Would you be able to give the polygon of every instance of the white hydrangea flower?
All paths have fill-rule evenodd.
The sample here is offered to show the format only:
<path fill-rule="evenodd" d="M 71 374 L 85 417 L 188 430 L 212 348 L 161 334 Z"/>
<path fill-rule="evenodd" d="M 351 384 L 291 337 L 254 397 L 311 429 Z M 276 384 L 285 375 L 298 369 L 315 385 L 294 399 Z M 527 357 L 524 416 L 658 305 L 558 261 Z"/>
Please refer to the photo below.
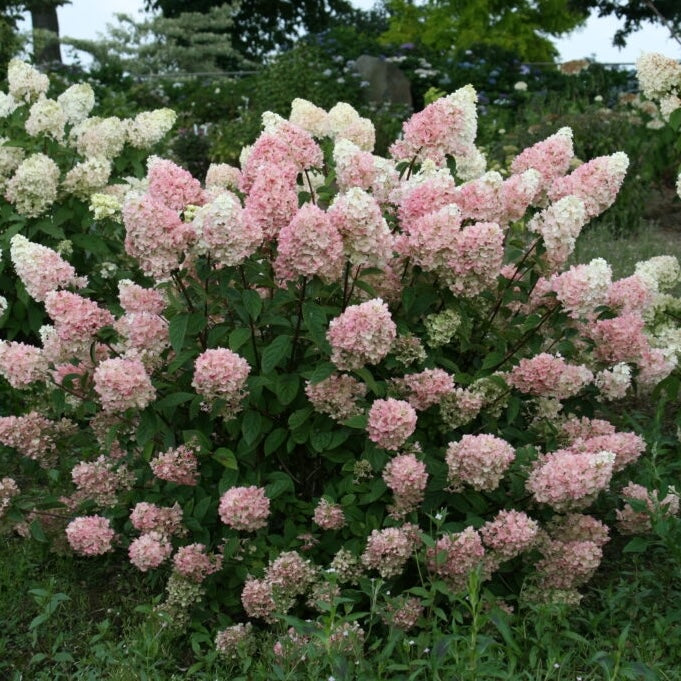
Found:
<path fill-rule="evenodd" d="M 128 124 L 117 117 L 102 118 L 98 117 L 90 117 L 73 127 L 70 134 L 71 142 L 81 156 L 88 157 L 96 157 L 115 158 L 122 150 L 128 137 Z"/>
<path fill-rule="evenodd" d="M 646 97 L 653 99 L 657 99 L 669 94 L 678 94 L 681 83 L 681 65 L 678 61 L 657 53 L 649 53 L 641 56 L 636 62 L 637 75 L 641 88 Z"/>
<path fill-rule="evenodd" d="M 16 100 L 13 96 L 3 92 L 0 92 L 0 118 L 5 118 L 11 115 L 21 104 L 20 102 Z"/>
<path fill-rule="evenodd" d="M 681 279 L 681 268 L 676 256 L 662 255 L 653 257 L 647 260 L 636 263 L 635 268 L 635 274 L 639 276 L 652 291 L 663 291 L 673 288 Z"/>
<path fill-rule="evenodd" d="M 67 192 L 83 199 L 87 199 L 92 194 L 106 185 L 109 180 L 112 169 L 112 165 L 111 161 L 105 158 L 93 157 L 75 165 L 67 174 L 62 184 L 63 189 Z"/>
<path fill-rule="evenodd" d="M 91 195 L 89 209 L 94 215 L 95 220 L 100 220 L 110 218 L 118 220 L 121 216 L 122 202 L 119 197 L 111 194 L 99 193 L 95 193 Z"/>
<path fill-rule="evenodd" d="M 17 100 L 29 102 L 35 101 L 39 96 L 47 91 L 49 86 L 49 81 L 48 77 L 29 65 L 16 58 L 10 61 L 7 74 L 9 94 Z"/>
<path fill-rule="evenodd" d="M 79 83 L 71 86 L 58 97 L 57 101 L 62 108 L 69 124 L 74 125 L 79 123 L 86 119 L 93 108 L 95 104 L 95 96 L 93 88 L 88 83 Z"/>
<path fill-rule="evenodd" d="M 319 138 L 329 135 L 328 115 L 325 110 L 306 100 L 299 98 L 295 98 L 291 105 L 291 113 L 289 119 L 291 122 L 306 130 L 312 135 Z"/>
<path fill-rule="evenodd" d="M 358 146 L 361 150 L 368 151 L 372 151 L 375 143 L 375 129 L 373 124 L 369 119 L 360 117 L 358 113 L 351 105 L 344 102 L 339 102 L 329 110 L 327 118 L 328 132 L 335 139 L 341 138 L 348 139 Z"/>
<path fill-rule="evenodd" d="M 5 196 L 10 203 L 14 204 L 16 210 L 21 214 L 31 217 L 38 217 L 53 204 L 57 197 L 57 191 L 60 173 L 59 168 L 53 160 L 44 154 L 34 154 L 23 161 L 17 168 L 15 173 L 8 182 Z"/>
<path fill-rule="evenodd" d="M 599 389 L 603 398 L 607 400 L 614 400 L 623 398 L 631 385 L 631 367 L 625 363 L 618 363 L 609 370 L 603 370 L 597 373 L 594 383 Z"/>
<path fill-rule="evenodd" d="M 67 120 L 65 112 L 57 101 L 41 96 L 31 107 L 25 126 L 26 132 L 33 137 L 43 134 L 48 135 L 59 141 L 63 139 L 64 134 L 64 130 Z"/>
<path fill-rule="evenodd" d="M 15 171 L 22 161 L 24 157 L 24 152 L 23 148 L 6 145 L 10 140 L 4 137 L 0 137 L 0 191 L 4 188 L 10 175 Z"/>
<path fill-rule="evenodd" d="M 134 148 L 147 149 L 157 143 L 168 133 L 175 123 L 177 117 L 175 112 L 171 109 L 167 108 L 164 108 L 140 113 L 133 119 L 128 121 L 127 130 L 128 141 Z"/>
<path fill-rule="evenodd" d="M 476 147 L 472 147 L 466 155 L 459 156 L 455 156 L 456 168 L 456 174 L 461 181 L 467 181 L 479 178 L 486 172 L 487 162 L 485 155 Z"/>

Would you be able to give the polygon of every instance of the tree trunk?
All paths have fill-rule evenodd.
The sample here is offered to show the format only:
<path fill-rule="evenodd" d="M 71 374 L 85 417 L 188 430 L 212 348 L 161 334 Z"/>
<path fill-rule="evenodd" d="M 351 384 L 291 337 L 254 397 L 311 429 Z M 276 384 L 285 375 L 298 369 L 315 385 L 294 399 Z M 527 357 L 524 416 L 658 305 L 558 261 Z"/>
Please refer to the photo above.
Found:
<path fill-rule="evenodd" d="M 31 14 L 33 34 L 34 54 L 34 60 L 36 64 L 50 64 L 54 63 L 63 64 L 62 60 L 59 41 L 59 27 L 56 4 L 51 6 L 43 6 L 38 9 L 32 9 Z M 47 36 L 42 31 L 48 31 L 53 35 Z"/>

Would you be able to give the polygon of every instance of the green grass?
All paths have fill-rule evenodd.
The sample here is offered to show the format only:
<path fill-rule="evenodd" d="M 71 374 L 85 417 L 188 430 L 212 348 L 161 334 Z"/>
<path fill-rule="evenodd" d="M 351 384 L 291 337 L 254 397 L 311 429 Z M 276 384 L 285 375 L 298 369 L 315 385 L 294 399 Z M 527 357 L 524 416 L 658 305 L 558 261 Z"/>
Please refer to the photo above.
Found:
<path fill-rule="evenodd" d="M 572 263 L 586 263 L 595 258 L 603 258 L 609 262 L 612 268 L 614 280 L 633 274 L 637 262 L 659 255 L 675 255 L 681 262 L 681 223 L 677 232 L 661 227 L 656 221 L 646 221 L 636 233 L 615 238 L 607 227 L 586 228 L 577 241 L 575 250 L 571 259 Z M 679 199 L 675 211 L 681 211 L 681 199 Z"/>

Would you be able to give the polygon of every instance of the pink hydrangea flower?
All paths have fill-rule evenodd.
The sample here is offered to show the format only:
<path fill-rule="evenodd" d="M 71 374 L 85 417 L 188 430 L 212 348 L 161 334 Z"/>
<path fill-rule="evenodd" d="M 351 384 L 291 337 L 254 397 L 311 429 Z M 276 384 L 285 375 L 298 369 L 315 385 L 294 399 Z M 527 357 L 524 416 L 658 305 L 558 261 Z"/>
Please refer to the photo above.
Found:
<path fill-rule="evenodd" d="M 313 517 L 314 522 L 321 528 L 327 530 L 335 530 L 340 529 L 345 526 L 346 522 L 345 516 L 341 507 L 337 504 L 331 503 L 326 499 L 322 498 L 316 506 Z"/>
<path fill-rule="evenodd" d="M 10 241 L 10 256 L 16 272 L 30 296 L 38 302 L 44 301 L 48 293 L 57 289 L 70 287 L 81 288 L 87 285 L 87 277 L 77 277 L 75 269 L 56 252 L 49 248 L 30 241 L 18 233 Z"/>
<path fill-rule="evenodd" d="M 416 427 L 417 418 L 416 410 L 407 402 L 390 398 L 377 400 L 373 403 L 368 416 L 367 431 L 370 439 L 384 449 L 398 450 L 413 433 Z"/>
<path fill-rule="evenodd" d="M 616 432 L 615 427 L 610 423 L 602 419 L 591 419 L 587 417 L 574 417 L 564 422 L 561 426 L 562 433 L 567 437 L 570 444 L 579 439 L 585 439 L 598 436 L 612 434 Z"/>
<path fill-rule="evenodd" d="M 403 528 L 389 528 L 381 530 L 374 529 L 368 539 L 366 548 L 361 557 L 362 561 L 368 569 L 377 569 L 382 578 L 390 578 L 400 574 L 415 548 L 414 539 L 409 532 L 405 532 Z"/>
<path fill-rule="evenodd" d="M 266 240 L 275 239 L 280 230 L 290 222 L 298 210 L 298 199 L 295 181 L 296 174 L 295 167 L 284 167 L 273 164 L 266 164 L 260 168 L 244 201 L 243 228 L 254 233 L 260 231 Z"/>
<path fill-rule="evenodd" d="M 450 270 L 446 278 L 447 285 L 453 293 L 466 297 L 472 297 L 495 285 L 501 271 L 503 259 L 503 247 L 504 235 L 498 224 L 489 222 L 479 222 L 466 226 L 459 232 L 455 234 L 455 257 L 448 263 Z"/>
<path fill-rule="evenodd" d="M 10 504 L 13 497 L 17 496 L 20 492 L 18 485 L 11 477 L 3 477 L 0 481 L 0 520 L 4 516 Z"/>
<path fill-rule="evenodd" d="M 591 541 L 601 547 L 605 545 L 609 540 L 609 528 L 604 523 L 589 515 L 577 513 L 571 513 L 561 516 L 554 516 L 549 524 L 547 528 L 552 539 L 558 540 L 563 542 L 580 541 Z"/>
<path fill-rule="evenodd" d="M 137 359 L 114 358 L 101 362 L 94 372 L 94 388 L 99 397 L 104 410 L 110 412 L 123 412 L 130 408 L 143 409 L 155 399 L 156 392 L 142 362 Z"/>
<path fill-rule="evenodd" d="M 148 171 L 149 195 L 158 200 L 173 211 L 182 211 L 188 205 L 203 205 L 205 197 L 199 181 L 192 176 L 189 172 L 171 161 L 154 156 L 147 159 Z"/>
<path fill-rule="evenodd" d="M 589 325 L 587 333 L 596 344 L 595 353 L 598 358 L 611 364 L 631 361 L 638 362 L 650 348 L 649 343 L 644 332 L 645 324 L 640 314 L 628 313 L 609 319 L 600 319 Z"/>
<path fill-rule="evenodd" d="M 398 390 L 405 392 L 407 401 L 417 410 L 422 411 L 440 402 L 444 396 L 452 394 L 454 390 L 454 380 L 448 373 L 441 369 L 427 369 L 419 373 L 409 374 L 393 381 Z"/>
<path fill-rule="evenodd" d="M 539 191 L 541 186 L 542 176 L 537 170 L 531 168 L 521 173 L 512 175 L 504 181 L 501 187 L 501 206 L 499 220 L 504 223 L 520 220 L 525 214 Z"/>
<path fill-rule="evenodd" d="M 124 315 L 114 322 L 114 328 L 122 338 L 122 342 L 116 347 L 117 351 L 131 357 L 137 357 L 142 360 L 145 365 L 152 367 L 160 361 L 160 355 L 170 344 L 169 339 L 168 322 L 157 314 L 146 312 L 133 312 Z"/>
<path fill-rule="evenodd" d="M 448 482 L 453 490 L 461 490 L 464 484 L 470 484 L 474 489 L 491 491 L 497 488 L 505 472 L 515 458 L 515 452 L 512 446 L 504 440 L 489 434 L 464 435 L 459 442 L 449 444 L 446 454 L 446 461 L 449 468 Z"/>
<path fill-rule="evenodd" d="M 66 422 L 57 423 L 48 419 L 35 410 L 24 415 L 0 417 L 0 444 L 16 449 L 20 454 L 36 461 L 42 468 L 50 468 L 56 461 L 56 437 L 61 431 L 66 430 Z"/>
<path fill-rule="evenodd" d="M 365 396 L 367 389 L 365 385 L 350 375 L 336 373 L 315 384 L 307 383 L 305 390 L 307 396 L 316 411 L 327 414 L 335 420 L 342 421 L 360 413 L 361 409 L 357 404 L 357 399 Z"/>
<path fill-rule="evenodd" d="M 577 168 L 569 175 L 555 179 L 548 192 L 550 200 L 555 201 L 571 194 L 583 200 L 589 218 L 595 217 L 612 205 L 622 184 L 630 161 L 624 152 L 618 152 L 612 155 L 595 158 Z"/>
<path fill-rule="evenodd" d="M 447 583 L 449 587 L 456 591 L 460 591 L 466 588 L 469 573 L 482 564 L 485 557 L 485 550 L 479 533 L 471 527 L 467 527 L 463 532 L 448 534 L 442 537 L 437 541 L 435 547 L 428 548 L 426 552 L 429 570 Z"/>
<path fill-rule="evenodd" d="M 162 453 L 157 454 L 149 463 L 153 473 L 158 478 L 167 481 L 182 485 L 195 486 L 198 482 L 199 477 L 197 457 L 192 449 L 185 445 L 181 445 L 175 448 L 172 448 Z"/>
<path fill-rule="evenodd" d="M 679 514 L 679 495 L 671 488 L 666 496 L 660 501 L 657 490 L 650 491 L 641 485 L 630 482 L 620 492 L 620 496 L 625 502 L 623 509 L 616 510 L 617 525 L 620 532 L 624 534 L 644 534 L 652 531 L 651 515 L 657 511 L 666 516 L 675 516 Z M 628 501 L 631 500 L 645 502 L 645 511 L 635 510 Z"/>
<path fill-rule="evenodd" d="M 0 373 L 14 389 L 21 389 L 27 387 L 31 384 L 45 379 L 47 372 L 47 363 L 40 348 L 18 342 L 7 342 L 0 340 Z"/>
<path fill-rule="evenodd" d="M 381 299 L 374 299 L 361 304 L 350 306 L 339 316 L 330 322 L 327 337 L 332 349 L 331 360 L 338 368 L 347 370 L 358 369 L 368 363 L 377 364 L 387 355 L 396 336 L 396 326 L 392 319 L 387 306 Z"/>
<path fill-rule="evenodd" d="M 158 198 L 147 194 L 140 196 L 133 196 L 124 203 L 122 213 L 126 230 L 125 245 L 126 253 L 136 259 L 144 273 L 159 281 L 165 281 L 169 279 L 172 272 L 180 267 L 196 237 L 193 227 L 181 221 L 178 211 L 168 207 Z"/>
<path fill-rule="evenodd" d="M 642 314 L 652 305 L 654 298 L 654 289 L 640 276 L 635 274 L 633 275 L 613 282 L 607 293 L 607 304 L 621 314 L 637 313 Z"/>
<path fill-rule="evenodd" d="M 565 542 L 552 540 L 540 547 L 544 558 L 537 562 L 536 567 L 542 589 L 572 589 L 585 583 L 591 578 L 601 562 L 603 553 L 602 548 L 592 541 L 569 541 Z"/>
<path fill-rule="evenodd" d="M 417 459 L 413 454 L 402 454 L 390 460 L 383 471 L 383 478 L 387 486 L 392 490 L 395 500 L 391 512 L 392 516 L 400 517 L 416 509 L 423 500 L 428 479 L 428 475 L 425 464 Z"/>
<path fill-rule="evenodd" d="M 310 561 L 303 558 L 295 551 L 284 551 L 268 566 L 265 575 L 265 580 L 271 584 L 275 593 L 279 596 L 285 596 L 291 598 L 306 592 L 316 578 L 316 572 Z"/>
<path fill-rule="evenodd" d="M 572 139 L 572 130 L 566 126 L 553 135 L 522 151 L 513 161 L 511 165 L 512 174 L 518 174 L 534 168 L 542 175 L 542 189 L 547 190 L 554 180 L 564 175 L 568 171 L 574 155 Z"/>
<path fill-rule="evenodd" d="M 376 199 L 361 189 L 354 187 L 335 197 L 328 214 L 331 222 L 342 237 L 344 253 L 350 262 L 355 265 L 382 268 L 391 260 L 393 253 L 393 237 Z"/>
<path fill-rule="evenodd" d="M 343 241 L 337 227 L 333 224 L 329 215 L 312 203 L 306 203 L 298 211 L 290 222 L 279 231 L 277 246 L 278 253 L 273 265 L 276 277 L 282 281 L 292 281 L 299 277 L 312 276 L 316 275 L 327 281 L 334 281 L 340 277 L 343 263 Z"/>
<path fill-rule="evenodd" d="M 141 535 L 130 544 L 128 552 L 131 563 L 137 567 L 140 571 L 145 572 L 150 569 L 154 569 L 161 565 L 172 553 L 172 547 L 170 543 L 164 535 L 156 531 L 152 531 Z"/>
<path fill-rule="evenodd" d="M 463 218 L 479 221 L 489 221 L 498 222 L 503 216 L 503 202 L 502 193 L 503 179 L 497 171 L 489 171 L 480 177 L 465 183 L 455 190 L 454 202 L 460 208 Z"/>
<path fill-rule="evenodd" d="M 174 567 L 177 572 L 191 581 L 198 583 L 202 582 L 207 576 L 220 570 L 222 566 L 223 556 L 219 554 L 207 554 L 205 545 L 198 543 L 180 547 L 173 558 L 173 563 Z"/>
<path fill-rule="evenodd" d="M 423 179 L 419 178 L 418 182 L 407 184 L 397 197 L 398 218 L 403 232 L 410 234 L 415 222 L 427 214 L 439 211 L 446 206 L 453 204 L 456 193 L 456 184 L 454 179 L 447 170 L 442 170 L 430 177 Z"/>
<path fill-rule="evenodd" d="M 419 163 L 428 158 L 438 166 L 444 166 L 447 156 L 464 156 L 471 153 L 477 131 L 477 113 L 476 108 L 477 94 L 470 84 L 445 97 L 439 98 L 414 115 L 403 124 L 403 138 L 392 145 L 389 150 L 391 156 L 396 160 L 416 158 Z"/>
<path fill-rule="evenodd" d="M 73 293 L 65 291 L 54 291 L 48 293 L 45 300 L 45 307 L 48 314 L 54 322 L 56 333 L 60 340 L 66 343 L 84 343 L 89 346 L 92 338 L 102 327 L 114 324 L 114 319 L 110 312 L 100 307 L 96 302 Z"/>
<path fill-rule="evenodd" d="M 550 280 L 550 290 L 554 291 L 558 299 L 570 317 L 577 319 L 581 317 L 588 319 L 594 318 L 596 308 L 606 303 L 608 291 L 611 284 L 611 268 L 605 260 L 598 258 L 585 265 L 572 266 L 569 270 L 558 275 L 553 275 Z"/>
<path fill-rule="evenodd" d="M 479 531 L 485 546 L 491 550 L 502 560 L 508 560 L 533 547 L 538 537 L 539 527 L 538 523 L 523 512 L 512 510 L 501 510 L 494 519 L 484 524 Z"/>
<path fill-rule="evenodd" d="M 583 387 L 591 383 L 594 377 L 591 371 L 584 366 L 568 364 L 562 357 L 542 353 L 530 359 L 522 359 L 517 366 L 510 371 L 507 377 L 507 382 L 522 392 L 528 394 L 559 399 L 565 399 L 573 396 L 580 392 Z"/>
<path fill-rule="evenodd" d="M 540 457 L 528 478 L 526 485 L 527 490 L 533 494 L 537 502 L 546 504 L 559 511 L 582 509 L 592 503 L 600 492 L 608 486 L 613 473 L 615 454 L 608 451 L 580 453 L 569 450 L 559 450 Z"/>
<path fill-rule="evenodd" d="M 267 497 L 264 489 L 254 486 L 247 487 L 235 487 L 228 490 L 221 497 L 219 507 L 219 514 L 223 523 L 236 530 L 255 531 L 266 526 L 270 511 L 270 501 Z"/>
<path fill-rule="evenodd" d="M 612 471 L 617 472 L 638 459 L 646 449 L 646 444 L 643 438 L 633 432 L 618 432 L 610 434 L 599 435 L 583 439 L 577 439 L 569 447 L 575 451 L 596 453 L 602 451 L 607 451 L 615 454 L 615 459 Z"/>
<path fill-rule="evenodd" d="M 244 211 L 237 196 L 231 192 L 224 191 L 197 211 L 192 222 L 196 235 L 196 251 L 202 254 L 209 253 L 212 261 L 219 267 L 239 265 L 257 250 L 263 239 L 262 229 L 253 220 L 244 220 Z"/>
<path fill-rule="evenodd" d="M 248 577 L 242 590 L 241 597 L 241 601 L 245 611 L 248 616 L 254 618 L 260 618 L 267 622 L 274 622 L 273 616 L 277 608 L 273 594 L 272 586 L 267 580 Z"/>
<path fill-rule="evenodd" d="M 77 488 L 77 492 L 73 501 L 78 503 L 89 499 L 100 507 L 114 507 L 118 501 L 118 494 L 123 491 L 131 489 L 135 479 L 135 475 L 129 471 L 125 465 L 116 466 L 114 461 L 104 456 L 100 456 L 92 462 L 82 461 L 74 466 L 71 472 L 71 478 Z"/>
<path fill-rule="evenodd" d="M 104 554 L 112 550 L 112 542 L 116 532 L 111 528 L 109 519 L 96 515 L 82 516 L 74 519 L 66 527 L 66 536 L 70 546 L 77 553 L 88 556 Z"/>
<path fill-rule="evenodd" d="M 118 282 L 119 298 L 119 302 L 125 313 L 130 314 L 143 312 L 153 314 L 160 315 L 164 312 L 166 305 L 166 301 L 162 293 L 156 290 L 142 287 L 129 280 L 122 280 Z"/>
<path fill-rule="evenodd" d="M 296 175 L 306 169 L 323 166 L 323 155 L 321 149 L 309 133 L 302 128 L 283 119 L 278 119 L 270 129 L 260 135 L 251 148 L 247 160 L 242 169 L 241 190 L 246 193 L 251 192 L 258 177 L 264 166 L 280 166 L 289 175 L 289 179 L 295 180 Z"/>
<path fill-rule="evenodd" d="M 133 509 L 130 516 L 130 520 L 134 528 L 142 532 L 156 532 L 165 537 L 169 537 L 183 532 L 182 522 L 183 514 L 179 504 L 175 503 L 172 507 L 160 507 L 155 504 L 147 502 L 138 502 Z"/>
<path fill-rule="evenodd" d="M 227 348 L 207 349 L 196 358 L 192 385 L 199 395 L 205 398 L 204 408 L 209 409 L 213 402 L 218 399 L 223 400 L 225 404 L 223 410 L 226 417 L 232 417 L 241 409 L 240 403 L 246 394 L 246 381 L 250 371 L 247 361 Z"/>

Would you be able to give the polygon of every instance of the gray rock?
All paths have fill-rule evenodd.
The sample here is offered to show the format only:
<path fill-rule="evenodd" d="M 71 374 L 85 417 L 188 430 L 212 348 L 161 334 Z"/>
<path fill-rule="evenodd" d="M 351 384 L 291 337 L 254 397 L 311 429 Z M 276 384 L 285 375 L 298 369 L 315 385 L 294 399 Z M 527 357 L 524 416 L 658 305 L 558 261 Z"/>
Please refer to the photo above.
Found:
<path fill-rule="evenodd" d="M 385 103 L 404 104 L 412 108 L 413 104 L 410 88 L 410 82 L 404 73 L 393 63 L 380 58 L 362 54 L 355 62 L 355 68 L 363 80 L 369 83 L 365 90 L 368 101 L 380 104 Z"/>

